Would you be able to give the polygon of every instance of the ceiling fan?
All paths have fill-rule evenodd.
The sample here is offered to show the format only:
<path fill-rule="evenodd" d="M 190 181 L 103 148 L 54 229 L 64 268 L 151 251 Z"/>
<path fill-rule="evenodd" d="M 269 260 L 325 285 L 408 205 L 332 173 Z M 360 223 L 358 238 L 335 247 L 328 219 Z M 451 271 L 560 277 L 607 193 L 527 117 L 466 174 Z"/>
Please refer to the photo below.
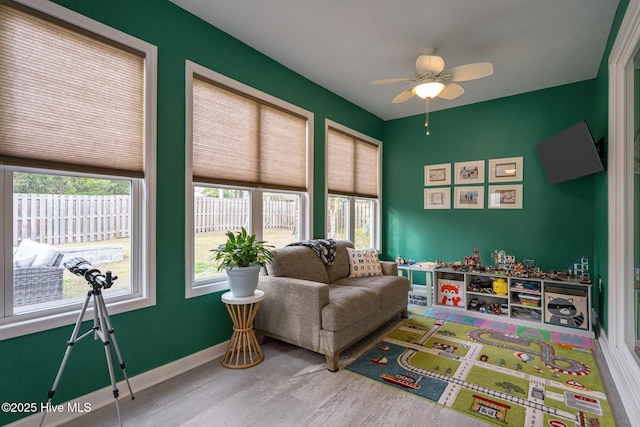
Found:
<path fill-rule="evenodd" d="M 493 74 L 493 66 L 490 62 L 475 63 L 458 66 L 445 70 L 444 60 L 439 56 L 434 55 L 437 50 L 431 46 L 422 50 L 416 61 L 414 74 L 416 78 L 396 78 L 371 81 L 372 85 L 390 84 L 408 82 L 417 82 L 415 86 L 400 93 L 391 102 L 398 103 L 404 102 L 416 95 L 426 101 L 426 117 L 425 121 L 426 133 L 429 136 L 429 105 L 430 99 L 437 97 L 449 100 L 455 99 L 466 91 L 457 82 L 473 80 L 488 76 Z"/>

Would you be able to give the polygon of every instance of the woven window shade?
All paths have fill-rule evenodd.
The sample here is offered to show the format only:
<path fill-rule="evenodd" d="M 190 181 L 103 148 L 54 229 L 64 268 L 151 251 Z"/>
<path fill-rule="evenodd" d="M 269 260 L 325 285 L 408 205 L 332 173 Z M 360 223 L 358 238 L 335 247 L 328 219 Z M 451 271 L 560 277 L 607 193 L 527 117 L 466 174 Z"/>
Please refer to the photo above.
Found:
<path fill-rule="evenodd" d="M 261 187 L 299 191 L 306 191 L 306 146 L 307 124 L 305 119 L 293 114 L 257 101 L 257 100 L 216 85 L 195 75 L 193 81 L 193 178 L 194 182 Z"/>
<path fill-rule="evenodd" d="M 328 191 L 333 194 L 352 195 L 355 193 L 355 146 L 353 138 L 338 132 L 333 131 L 330 129 L 328 135 L 328 148 L 327 181 Z"/>
<path fill-rule="evenodd" d="M 137 177 L 144 177 L 144 59 L 142 55 L 92 37 L 85 31 L 76 31 L 70 27 L 0 4 L 0 123 L 0 162 L 19 165 Z"/>
<path fill-rule="evenodd" d="M 379 197 L 378 178 L 379 163 L 378 146 L 329 128 L 328 135 L 328 147 L 327 184 L 329 193 L 339 195 L 362 197 Z"/>

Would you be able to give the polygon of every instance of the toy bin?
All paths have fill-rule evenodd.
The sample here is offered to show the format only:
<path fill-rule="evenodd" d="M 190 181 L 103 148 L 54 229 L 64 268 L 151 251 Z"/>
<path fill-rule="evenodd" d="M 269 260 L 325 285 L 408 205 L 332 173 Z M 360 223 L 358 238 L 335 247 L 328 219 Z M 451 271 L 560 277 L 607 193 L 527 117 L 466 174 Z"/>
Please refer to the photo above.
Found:
<path fill-rule="evenodd" d="M 519 303 L 524 306 L 531 307 L 540 307 L 541 299 L 541 297 L 537 295 L 527 294 L 523 293 L 519 293 L 518 295 Z"/>
<path fill-rule="evenodd" d="M 427 306 L 431 305 L 431 299 L 429 293 L 425 287 L 417 285 L 412 285 L 411 289 L 408 295 L 408 303 L 412 305 Z M 420 289 L 424 287 L 426 289 Z"/>
<path fill-rule="evenodd" d="M 436 298 L 434 304 L 445 305 L 464 309 L 466 306 L 464 298 L 465 289 L 465 285 L 464 281 L 460 281 L 447 279 L 439 278 L 435 294 Z"/>
<path fill-rule="evenodd" d="M 588 330 L 589 326 L 588 297 L 584 290 L 547 287 L 544 294 L 544 305 L 545 323 Z"/>

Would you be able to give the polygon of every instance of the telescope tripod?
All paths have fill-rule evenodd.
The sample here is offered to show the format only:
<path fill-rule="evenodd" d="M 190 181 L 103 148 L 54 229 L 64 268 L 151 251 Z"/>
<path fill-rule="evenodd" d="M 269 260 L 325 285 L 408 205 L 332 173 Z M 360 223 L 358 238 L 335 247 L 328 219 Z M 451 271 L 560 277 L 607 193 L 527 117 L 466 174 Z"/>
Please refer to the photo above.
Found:
<path fill-rule="evenodd" d="M 94 336 L 94 341 L 100 339 L 104 346 L 107 363 L 120 426 L 123 426 L 118 401 L 119 393 L 117 386 L 111 354 L 111 343 L 113 345 L 117 358 L 132 399 L 135 399 L 129 381 L 125 368 L 125 364 L 120 353 L 114 332 L 101 291 L 102 285 L 94 282 L 88 282 L 93 287 L 88 293 L 76 323 L 57 374 L 53 385 L 51 389 L 48 393 L 48 398 L 46 406 L 43 410 L 43 415 L 39 426 L 42 427 L 47 413 L 46 408 L 48 408 L 53 398 L 70 354 L 74 344 L 92 333 Z M 79 336 L 80 327 L 89 304 L 93 296 L 93 327 L 89 330 Z"/>

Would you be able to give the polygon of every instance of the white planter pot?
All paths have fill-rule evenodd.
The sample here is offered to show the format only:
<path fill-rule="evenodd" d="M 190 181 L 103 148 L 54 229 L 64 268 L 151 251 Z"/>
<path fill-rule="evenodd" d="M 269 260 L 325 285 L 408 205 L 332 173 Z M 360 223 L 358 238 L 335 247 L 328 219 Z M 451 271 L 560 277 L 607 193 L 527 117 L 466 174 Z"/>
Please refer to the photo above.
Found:
<path fill-rule="evenodd" d="M 228 276 L 229 287 L 234 297 L 246 297 L 253 296 L 258 284 L 258 278 L 261 266 L 257 265 L 257 266 L 227 268 L 225 268 Z"/>

